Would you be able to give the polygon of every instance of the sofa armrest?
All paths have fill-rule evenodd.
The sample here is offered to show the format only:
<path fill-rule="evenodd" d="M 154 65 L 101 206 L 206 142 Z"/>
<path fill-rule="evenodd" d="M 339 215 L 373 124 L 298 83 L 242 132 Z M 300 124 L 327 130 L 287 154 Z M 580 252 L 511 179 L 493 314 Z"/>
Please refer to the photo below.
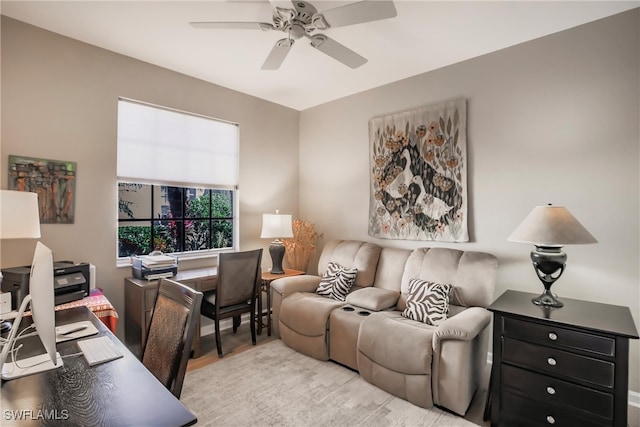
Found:
<path fill-rule="evenodd" d="M 315 292 L 321 280 L 321 276 L 309 275 L 301 275 L 297 276 L 293 276 L 280 278 L 271 282 L 271 290 L 272 322 L 272 327 L 273 333 L 276 337 L 280 337 L 279 330 L 279 317 L 280 307 L 283 299 L 292 294 L 298 292 Z"/>
<path fill-rule="evenodd" d="M 347 295 L 346 302 L 352 305 L 374 311 L 381 311 L 395 306 L 400 294 L 399 292 L 390 290 L 371 287 L 366 287 L 354 291 Z"/>
<path fill-rule="evenodd" d="M 481 307 L 470 307 L 455 315 L 447 319 L 438 326 L 434 334 L 433 343 L 434 353 L 438 352 L 443 341 L 448 340 L 455 340 L 470 341 L 480 334 L 490 323 L 492 316 L 490 312 L 486 309 Z"/>
<path fill-rule="evenodd" d="M 321 280 L 321 277 L 313 275 L 301 275 L 297 276 L 284 277 L 271 282 L 271 287 L 275 293 L 279 293 L 283 297 L 295 292 L 315 292 Z"/>
<path fill-rule="evenodd" d="M 486 368 L 489 331 L 489 326 L 492 316 L 488 310 L 482 307 L 470 307 L 446 320 L 438 326 L 433 336 L 432 388 L 434 404 L 445 407 L 454 412 L 462 415 L 466 412 L 474 394 L 479 386 L 482 374 Z"/>

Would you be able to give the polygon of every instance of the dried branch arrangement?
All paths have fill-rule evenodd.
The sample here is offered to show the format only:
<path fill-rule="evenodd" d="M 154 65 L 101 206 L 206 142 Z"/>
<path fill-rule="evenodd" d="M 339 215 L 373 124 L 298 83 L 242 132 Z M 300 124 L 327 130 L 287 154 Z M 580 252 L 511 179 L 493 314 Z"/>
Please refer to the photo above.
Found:
<path fill-rule="evenodd" d="M 292 221 L 293 238 L 289 239 L 283 239 L 285 250 L 286 258 L 291 268 L 296 270 L 307 271 L 309 260 L 315 249 L 315 244 L 317 236 L 315 229 L 315 225 L 303 219 L 296 219 Z"/>

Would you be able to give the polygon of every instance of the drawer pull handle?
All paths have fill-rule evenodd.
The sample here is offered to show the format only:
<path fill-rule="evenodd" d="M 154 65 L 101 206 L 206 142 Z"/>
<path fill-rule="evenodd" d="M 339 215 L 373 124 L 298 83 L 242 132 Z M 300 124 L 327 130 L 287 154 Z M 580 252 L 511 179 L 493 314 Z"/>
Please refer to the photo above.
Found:
<path fill-rule="evenodd" d="M 546 418 L 546 420 L 548 423 L 549 424 L 555 424 L 555 420 L 553 416 L 548 415 Z"/>
<path fill-rule="evenodd" d="M 548 386 L 546 390 L 547 390 L 548 394 L 553 395 L 557 392 L 556 391 L 553 387 L 549 386 Z"/>
<path fill-rule="evenodd" d="M 554 358 L 550 357 L 547 360 L 548 364 L 551 366 L 556 366 L 557 362 Z"/>
<path fill-rule="evenodd" d="M 556 341 L 558 338 L 557 334 L 556 334 L 552 332 L 551 331 L 548 335 L 548 338 L 553 341 Z"/>

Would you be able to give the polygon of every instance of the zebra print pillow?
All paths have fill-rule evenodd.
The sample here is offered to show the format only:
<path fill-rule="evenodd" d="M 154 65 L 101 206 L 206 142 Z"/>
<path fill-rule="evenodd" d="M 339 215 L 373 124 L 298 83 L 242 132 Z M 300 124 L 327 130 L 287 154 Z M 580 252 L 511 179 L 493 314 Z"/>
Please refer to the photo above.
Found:
<path fill-rule="evenodd" d="M 321 281 L 316 291 L 317 294 L 331 298 L 340 301 L 344 301 L 352 286 L 355 281 L 357 270 L 356 268 L 346 268 L 334 262 L 329 262 L 327 269 L 323 274 Z"/>
<path fill-rule="evenodd" d="M 415 279 L 409 281 L 406 309 L 402 312 L 402 316 L 431 325 L 437 326 L 444 321 L 447 317 L 449 302 L 449 294 L 452 286 L 449 284 L 442 284 Z"/>

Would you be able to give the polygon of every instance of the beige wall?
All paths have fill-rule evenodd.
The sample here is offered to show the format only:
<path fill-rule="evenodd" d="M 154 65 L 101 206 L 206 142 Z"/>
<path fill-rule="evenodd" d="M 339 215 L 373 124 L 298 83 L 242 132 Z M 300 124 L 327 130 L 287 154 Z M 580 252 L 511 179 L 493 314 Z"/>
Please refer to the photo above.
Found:
<path fill-rule="evenodd" d="M 78 162 L 75 224 L 42 225 L 42 241 L 53 250 L 55 259 L 94 263 L 97 267 L 97 282 L 121 314 L 120 332 L 124 323 L 123 278 L 132 274 L 130 268 L 116 269 L 117 188 L 116 183 L 116 161 L 117 101 L 120 96 L 196 113 L 237 123 L 240 127 L 240 249 L 267 248 L 269 243 L 259 238 L 263 213 L 275 210 L 296 215 L 298 207 L 298 156 L 299 112 L 294 110 L 63 37 L 3 16 L 1 26 L 2 69 L 1 91 L 2 121 L 0 155 L 2 189 L 7 187 L 7 166 L 8 154 Z M 6 241 L 2 243 L 1 263 L 2 268 L 30 264 L 35 242 L 23 241 Z M 212 259 L 181 264 L 181 268 L 212 264 Z M 266 253 L 263 264 L 266 269 L 271 261 Z"/>
<path fill-rule="evenodd" d="M 334 238 L 363 239 L 384 245 L 410 248 L 439 245 L 429 242 L 378 240 L 368 236 L 369 172 L 368 121 L 374 117 L 459 97 L 467 98 L 468 172 L 471 243 L 445 245 L 456 248 L 488 251 L 498 256 L 500 261 L 496 297 L 508 288 L 539 293 L 542 289 L 529 260 L 530 245 L 507 242 L 507 238 L 535 205 L 550 203 L 566 206 L 598 240 L 599 244 L 567 247 L 568 269 L 553 288 L 561 297 L 585 299 L 630 307 L 637 326 L 639 321 L 639 192 L 640 18 L 637 10 L 381 87 L 304 111 L 301 115 L 300 164 L 300 214 L 315 222 L 325 241 Z M 638 341 L 631 342 L 631 390 L 640 391 Z M 428 49 L 416 48 L 416 54 L 429 55 Z"/>

